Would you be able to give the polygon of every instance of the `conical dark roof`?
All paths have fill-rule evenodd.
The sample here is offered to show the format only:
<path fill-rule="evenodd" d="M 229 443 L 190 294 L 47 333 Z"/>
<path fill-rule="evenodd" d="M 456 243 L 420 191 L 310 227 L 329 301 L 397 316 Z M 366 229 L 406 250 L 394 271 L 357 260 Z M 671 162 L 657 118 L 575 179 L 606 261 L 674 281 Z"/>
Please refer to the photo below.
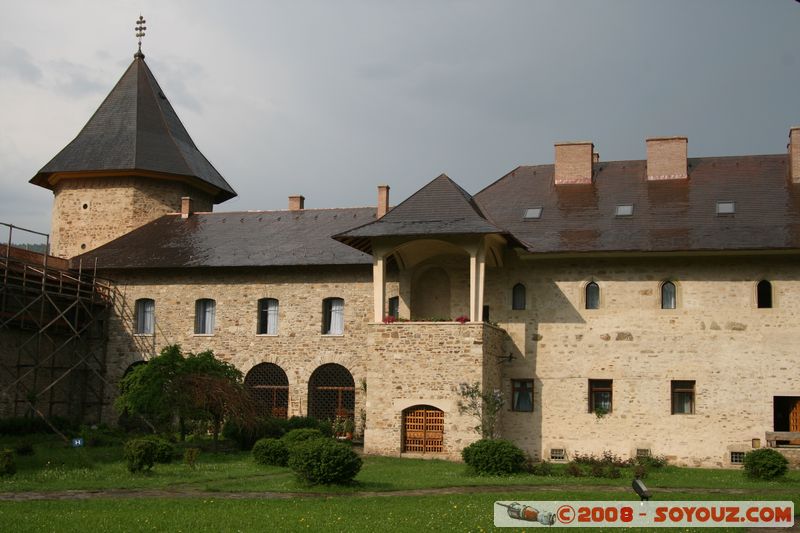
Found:
<path fill-rule="evenodd" d="M 115 171 L 147 171 L 171 174 L 202 182 L 216 189 L 215 204 L 234 197 L 236 193 L 226 181 L 196 147 L 144 60 L 143 55 L 137 54 L 124 74 L 78 135 L 29 181 L 35 184 L 51 189 L 50 176 L 58 172 Z"/>
<path fill-rule="evenodd" d="M 368 239 L 374 237 L 399 236 L 466 235 L 487 234 L 503 234 L 508 233 L 489 221 L 468 193 L 445 174 L 441 174 L 378 220 L 352 229 L 334 236 L 334 238 L 363 251 L 370 249 Z"/>

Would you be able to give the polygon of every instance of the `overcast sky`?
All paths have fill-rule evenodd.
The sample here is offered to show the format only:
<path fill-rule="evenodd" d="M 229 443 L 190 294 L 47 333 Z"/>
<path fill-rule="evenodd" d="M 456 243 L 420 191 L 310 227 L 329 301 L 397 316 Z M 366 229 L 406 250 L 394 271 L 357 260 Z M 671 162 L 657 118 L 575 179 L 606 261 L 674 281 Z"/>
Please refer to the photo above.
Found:
<path fill-rule="evenodd" d="M 688 135 L 690 156 L 785 152 L 789 126 L 800 124 L 800 4 L 792 0 L 464 1 L 113 1 L 1 1 L 4 28 L 0 34 L 0 221 L 49 232 L 52 193 L 27 181 L 77 134 L 132 60 L 136 45 L 133 29 L 140 10 L 148 22 L 143 47 L 147 62 L 199 148 L 240 195 L 216 210 L 285 209 L 290 194 L 305 194 L 307 208 L 375 205 L 377 184 L 389 183 L 394 205 L 444 171 L 472 194 L 519 165 L 552 163 L 554 141 L 593 140 L 602 160 L 644 159 L 647 136 Z"/>

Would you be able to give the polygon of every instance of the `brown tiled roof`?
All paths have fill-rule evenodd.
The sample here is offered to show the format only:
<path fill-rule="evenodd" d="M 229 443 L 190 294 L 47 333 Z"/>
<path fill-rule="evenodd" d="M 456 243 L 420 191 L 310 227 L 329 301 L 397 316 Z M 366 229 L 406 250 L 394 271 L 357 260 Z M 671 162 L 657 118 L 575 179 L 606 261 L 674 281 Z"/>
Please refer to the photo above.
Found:
<path fill-rule="evenodd" d="M 475 200 L 496 224 L 508 230 L 533 253 L 553 253 L 639 251 L 648 252 L 800 249 L 800 185 L 792 185 L 787 176 L 787 155 L 782 155 L 689 158 L 689 180 L 670 180 L 647 182 L 646 177 L 646 161 L 599 162 L 594 165 L 594 182 L 590 185 L 553 185 L 553 165 L 521 166 L 475 195 Z M 735 215 L 717 215 L 717 201 L 735 201 Z M 633 204 L 635 212 L 629 217 L 615 216 L 616 205 Z M 525 220 L 523 216 L 526 208 L 542 207 L 541 218 Z"/>
<path fill-rule="evenodd" d="M 378 220 L 366 224 L 349 230 L 334 236 L 334 238 L 364 251 L 370 250 L 369 239 L 373 237 L 400 236 L 467 235 L 497 233 L 502 234 L 506 232 L 496 226 L 487 219 L 473 200 L 472 196 L 447 176 L 442 174 L 430 182 Z"/>
<path fill-rule="evenodd" d="M 259 266 L 372 264 L 372 257 L 330 238 L 332 234 L 375 218 L 375 207 L 360 208 L 211 213 L 197 213 L 184 220 L 180 215 L 166 215 L 94 250 L 72 259 L 74 266 L 80 261 L 85 265 L 94 265 L 96 259 L 98 269 L 210 267 L 248 267 Z"/>
<path fill-rule="evenodd" d="M 146 171 L 170 174 L 209 184 L 216 190 L 215 204 L 237 196 L 233 189 L 196 147 L 144 60 L 138 55 L 79 134 L 31 179 L 30 182 L 50 189 L 49 177 L 58 172 L 115 171 Z"/>

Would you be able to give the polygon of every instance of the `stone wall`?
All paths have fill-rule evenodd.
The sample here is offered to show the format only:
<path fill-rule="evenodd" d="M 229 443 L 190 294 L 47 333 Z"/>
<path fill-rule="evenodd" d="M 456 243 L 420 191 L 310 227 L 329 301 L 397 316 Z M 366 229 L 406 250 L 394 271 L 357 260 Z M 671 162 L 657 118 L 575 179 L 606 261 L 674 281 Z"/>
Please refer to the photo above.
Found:
<path fill-rule="evenodd" d="M 114 272 L 105 274 L 117 280 L 124 305 L 119 307 L 109 325 L 109 380 L 116 383 L 131 364 L 150 357 L 166 345 L 178 343 L 189 353 L 212 349 L 218 357 L 235 365 L 245 374 L 257 364 L 267 362 L 277 364 L 286 372 L 289 382 L 289 416 L 307 414 L 308 382 L 313 371 L 325 363 L 337 363 L 350 370 L 356 385 L 356 422 L 364 401 L 361 380 L 365 378 L 368 355 L 368 324 L 372 308 L 371 265 L 360 266 L 239 269 L 190 269 L 119 274 Z M 344 298 L 344 335 L 322 335 L 322 300 L 328 297 Z M 279 299 L 278 335 L 257 335 L 257 301 L 262 298 Z M 140 298 L 152 298 L 155 302 L 156 329 L 153 335 L 134 335 L 134 302 Z M 214 335 L 194 335 L 195 300 L 208 297 L 217 301 Z M 389 291 L 397 292 L 396 282 L 389 282 Z M 116 415 L 109 410 L 108 417 L 112 421 Z"/>
<path fill-rule="evenodd" d="M 402 452 L 402 414 L 405 409 L 417 405 L 428 405 L 444 411 L 444 433 L 443 452 L 434 456 L 460 460 L 460 450 L 480 437 L 474 428 L 479 422 L 467 414 L 460 414 L 458 408 L 460 383 L 480 383 L 485 387 L 491 387 L 498 378 L 496 354 L 503 342 L 504 332 L 488 325 L 450 322 L 401 322 L 392 324 L 371 324 L 370 347 L 371 359 L 368 364 L 367 427 L 365 438 L 365 453 L 399 456 Z"/>
<path fill-rule="evenodd" d="M 796 340 L 800 332 L 800 270 L 796 258 L 776 255 L 768 257 L 697 258 L 520 260 L 509 254 L 504 269 L 488 269 L 486 303 L 492 307 L 492 318 L 510 332 L 515 359 L 503 367 L 503 379 L 509 394 L 511 378 L 532 378 L 536 381 L 533 413 L 504 412 L 503 434 L 519 444 L 534 457 L 549 458 L 551 448 L 564 448 L 568 454 L 610 451 L 627 458 L 641 448 L 666 455 L 675 463 L 698 466 L 730 466 L 730 451 L 749 451 L 753 438 L 763 439 L 773 425 L 773 396 L 800 396 L 800 360 Z M 588 379 L 613 379 L 613 412 L 600 418 L 589 411 Z M 671 414 L 670 380 L 695 380 L 695 414 Z M 675 310 L 660 309 L 659 286 L 667 278 L 678 286 L 678 304 Z M 763 278 L 773 283 L 774 309 L 756 308 L 755 285 Z M 527 287 L 527 310 L 511 311 L 511 287 L 519 281 Z M 594 280 L 601 289 L 600 309 L 585 310 L 584 286 Z"/>
<path fill-rule="evenodd" d="M 210 196 L 180 182 L 133 177 L 106 177 L 102 178 L 75 178 L 62 180 L 55 185 L 51 233 L 51 253 L 56 256 L 69 258 L 96 248 L 167 213 L 180 211 L 182 196 L 190 196 L 194 199 L 194 211 L 212 211 L 213 205 Z"/>

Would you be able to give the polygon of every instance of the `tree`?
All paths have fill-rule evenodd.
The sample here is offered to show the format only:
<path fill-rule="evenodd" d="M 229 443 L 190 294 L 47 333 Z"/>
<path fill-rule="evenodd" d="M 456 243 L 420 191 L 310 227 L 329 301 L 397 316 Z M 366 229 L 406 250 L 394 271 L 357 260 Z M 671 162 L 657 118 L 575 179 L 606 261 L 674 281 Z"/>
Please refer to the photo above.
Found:
<path fill-rule="evenodd" d="M 251 424 L 256 414 L 255 407 L 243 384 L 243 374 L 231 364 L 217 359 L 212 351 L 183 355 L 180 346 L 172 345 L 164 348 L 159 355 L 153 358 L 145 365 L 138 365 L 120 383 L 120 395 L 115 402 L 118 410 L 126 410 L 151 419 L 158 425 L 170 427 L 177 420 L 182 441 L 186 437 L 186 421 L 209 421 L 212 425 L 213 434 L 216 441 L 223 420 L 230 419 L 245 427 Z"/>
<path fill-rule="evenodd" d="M 479 422 L 474 428 L 484 439 L 496 439 L 496 426 L 499 413 L 505 403 L 502 392 L 498 389 L 486 392 L 482 391 L 479 382 L 473 384 L 461 383 L 459 389 L 459 394 L 461 398 L 458 403 L 459 413 L 471 415 Z"/>

